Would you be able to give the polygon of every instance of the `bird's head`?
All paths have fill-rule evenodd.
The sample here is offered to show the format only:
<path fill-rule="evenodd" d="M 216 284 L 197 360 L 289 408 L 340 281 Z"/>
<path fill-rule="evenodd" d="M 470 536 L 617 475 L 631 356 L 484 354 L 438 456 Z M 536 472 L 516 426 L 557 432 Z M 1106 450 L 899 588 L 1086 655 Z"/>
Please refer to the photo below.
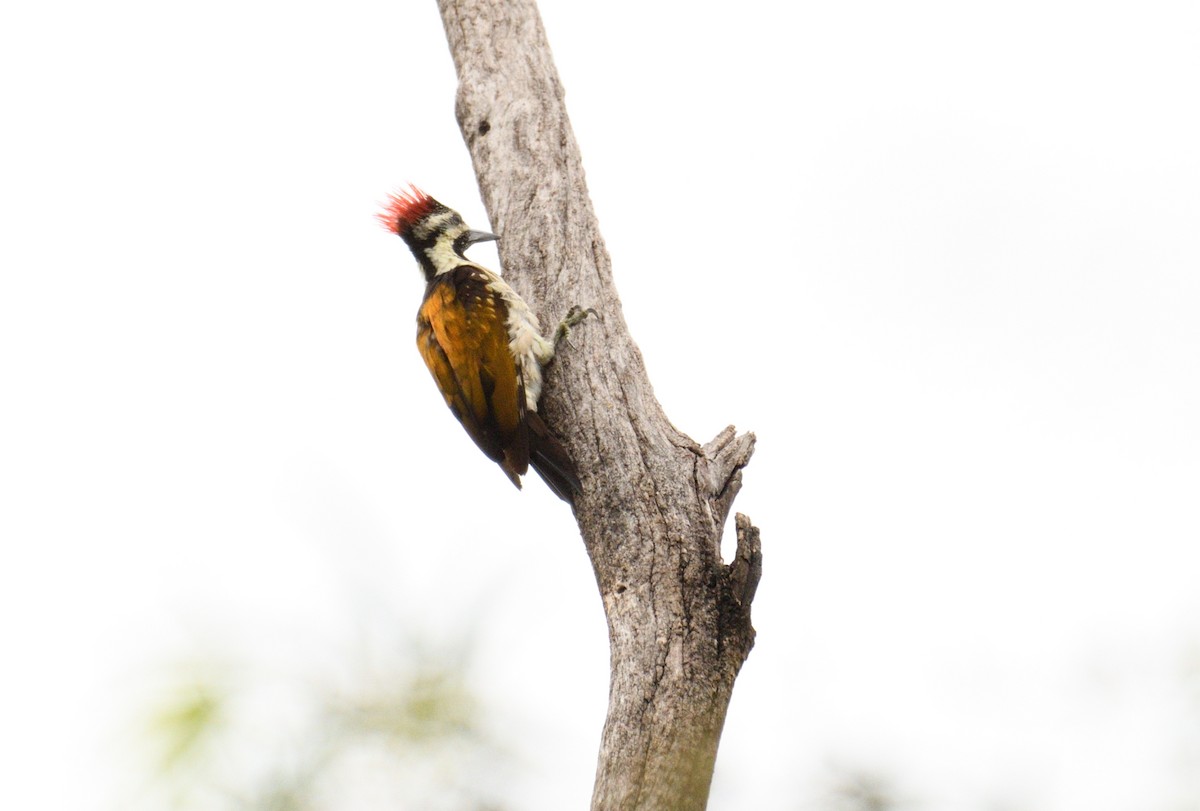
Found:
<path fill-rule="evenodd" d="M 390 195 L 383 211 L 376 215 L 386 229 L 401 236 L 409 246 L 428 278 L 450 270 L 462 264 L 467 247 L 478 242 L 499 239 L 495 234 L 471 230 L 458 213 L 440 203 L 414 186 L 410 186 L 410 190 Z"/>

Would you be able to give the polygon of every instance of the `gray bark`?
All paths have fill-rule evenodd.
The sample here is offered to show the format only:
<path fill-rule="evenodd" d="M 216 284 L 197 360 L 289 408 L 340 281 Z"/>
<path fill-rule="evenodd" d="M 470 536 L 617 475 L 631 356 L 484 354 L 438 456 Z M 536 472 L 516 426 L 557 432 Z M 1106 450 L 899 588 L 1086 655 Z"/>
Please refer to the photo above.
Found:
<path fill-rule="evenodd" d="M 607 254 L 587 192 L 581 158 L 564 108 L 563 93 L 534 0 L 438 0 L 459 81 L 456 112 L 500 246 L 505 276 L 551 329 L 572 304 L 595 308 L 601 315 L 574 328 L 572 340 L 550 367 L 540 411 L 575 459 L 584 485 L 574 511 L 594 570 L 608 621 L 611 650 L 610 694 L 592 802 L 592 809 L 702 809 L 706 806 L 718 743 L 735 679 L 754 641 L 749 608 L 762 569 L 758 532 L 743 515 L 737 515 L 737 555 L 729 566 L 719 556 L 722 530 L 754 446 L 754 434 L 737 435 L 731 426 L 703 447 L 673 427 L 655 398 L 640 355 L 624 321 Z"/>

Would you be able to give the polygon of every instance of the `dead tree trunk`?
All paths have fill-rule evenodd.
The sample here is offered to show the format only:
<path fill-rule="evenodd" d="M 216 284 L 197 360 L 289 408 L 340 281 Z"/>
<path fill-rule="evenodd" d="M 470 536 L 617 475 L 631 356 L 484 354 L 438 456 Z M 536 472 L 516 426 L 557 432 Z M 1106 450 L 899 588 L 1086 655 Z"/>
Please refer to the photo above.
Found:
<path fill-rule="evenodd" d="M 575 514 L 593 565 L 608 620 L 611 650 L 610 695 L 592 802 L 592 809 L 703 809 L 706 805 L 718 744 L 735 678 L 754 641 L 749 609 L 762 567 L 758 533 L 745 516 L 737 516 L 737 558 L 725 566 L 720 557 L 721 532 L 755 444 L 753 434 L 736 435 L 731 426 L 703 447 L 673 427 L 655 399 L 640 356 L 624 322 L 608 256 L 587 194 L 579 152 L 565 110 L 562 91 L 534 0 L 438 0 L 459 80 L 456 112 L 500 246 L 505 276 L 547 323 L 555 323 L 572 304 L 594 307 L 603 317 L 577 326 L 572 343 L 550 367 L 541 412 L 576 460 L 584 486 Z"/>

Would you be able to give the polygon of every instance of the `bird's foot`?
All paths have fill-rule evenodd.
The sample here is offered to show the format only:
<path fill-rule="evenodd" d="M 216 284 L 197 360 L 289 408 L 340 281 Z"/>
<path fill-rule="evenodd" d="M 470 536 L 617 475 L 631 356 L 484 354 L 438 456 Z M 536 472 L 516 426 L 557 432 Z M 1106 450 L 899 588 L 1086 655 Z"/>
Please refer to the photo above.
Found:
<path fill-rule="evenodd" d="M 601 320 L 603 320 L 597 311 L 592 308 L 583 308 L 576 305 L 571 307 L 566 315 L 559 324 L 554 334 L 553 341 L 555 348 L 566 338 L 572 328 L 587 319 L 588 315 L 592 315 Z"/>

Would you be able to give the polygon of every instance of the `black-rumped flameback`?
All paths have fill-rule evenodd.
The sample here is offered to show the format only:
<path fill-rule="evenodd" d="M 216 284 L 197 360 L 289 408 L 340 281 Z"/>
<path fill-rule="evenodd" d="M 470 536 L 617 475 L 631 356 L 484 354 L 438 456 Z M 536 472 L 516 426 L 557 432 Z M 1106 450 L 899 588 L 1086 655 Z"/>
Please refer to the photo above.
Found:
<path fill-rule="evenodd" d="M 572 503 L 581 486 L 575 466 L 562 444 L 550 433 L 537 411 L 542 388 L 542 369 L 554 356 L 557 343 L 588 313 L 574 307 L 549 340 L 542 336 L 537 317 L 500 275 L 465 258 L 465 250 L 476 242 L 499 239 L 493 234 L 471 230 L 458 214 L 413 186 L 410 191 L 391 195 L 379 218 L 387 229 L 399 235 L 409 246 L 426 278 L 426 291 L 417 316 L 417 346 L 447 405 L 485 455 L 497 463 L 518 489 L 530 464 L 560 498 Z"/>

